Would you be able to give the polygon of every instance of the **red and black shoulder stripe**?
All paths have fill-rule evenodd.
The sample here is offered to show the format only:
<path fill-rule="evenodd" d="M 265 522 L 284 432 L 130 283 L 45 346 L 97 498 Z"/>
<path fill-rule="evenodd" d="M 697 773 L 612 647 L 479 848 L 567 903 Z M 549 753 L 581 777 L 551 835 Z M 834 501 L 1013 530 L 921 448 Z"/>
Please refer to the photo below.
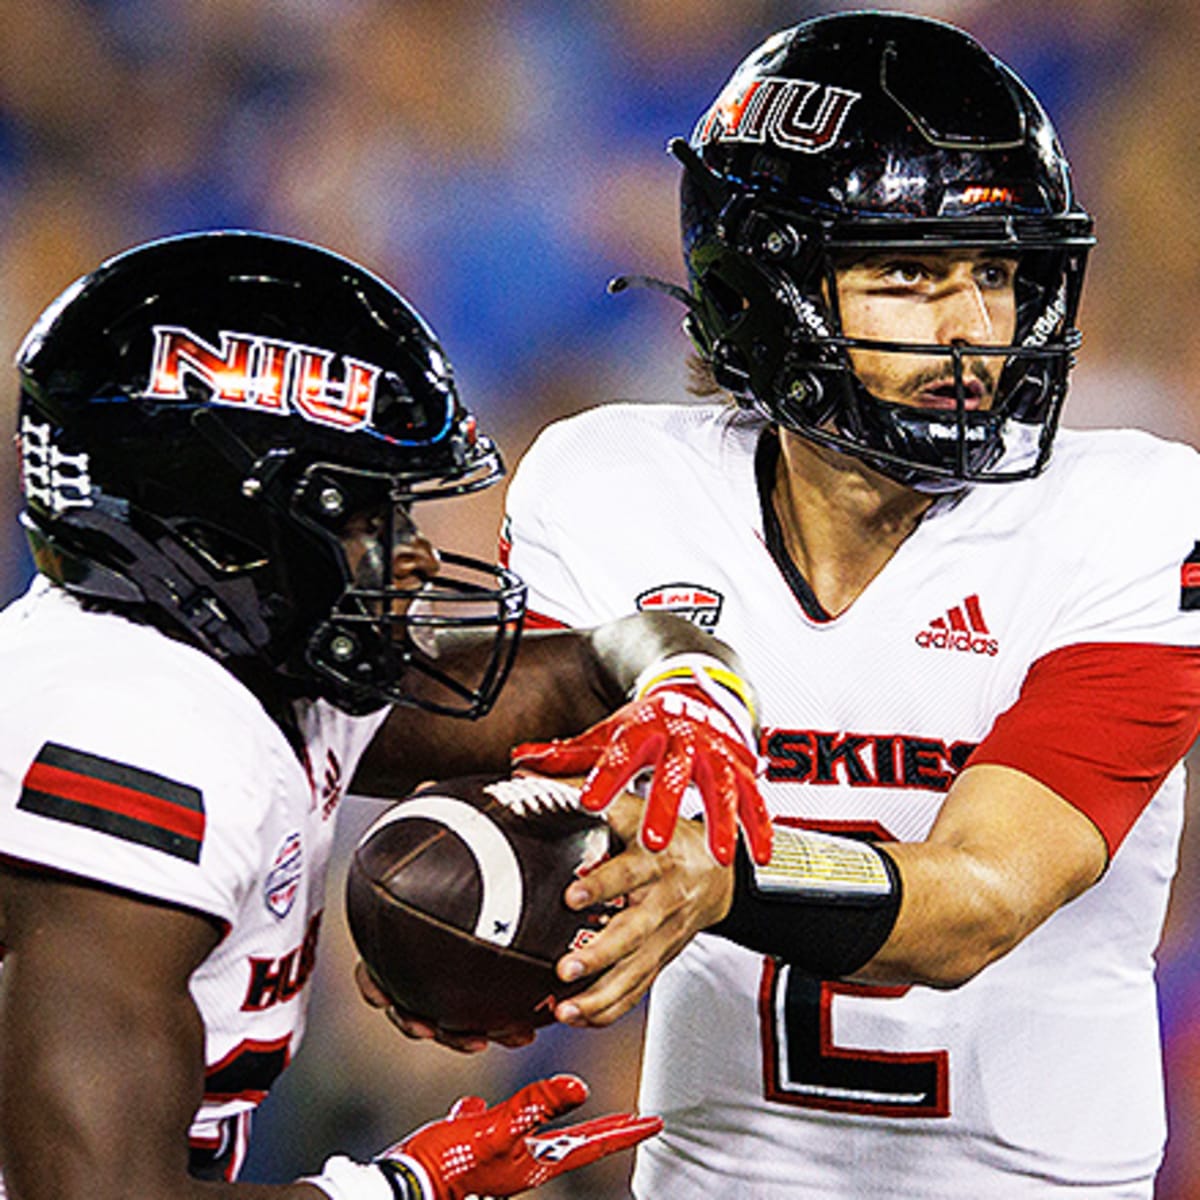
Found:
<path fill-rule="evenodd" d="M 42 748 L 24 778 L 18 809 L 51 819 L 81 826 L 154 849 L 193 863 L 198 862 L 205 832 L 205 810 L 201 790 L 158 774 L 48 741 Z"/>

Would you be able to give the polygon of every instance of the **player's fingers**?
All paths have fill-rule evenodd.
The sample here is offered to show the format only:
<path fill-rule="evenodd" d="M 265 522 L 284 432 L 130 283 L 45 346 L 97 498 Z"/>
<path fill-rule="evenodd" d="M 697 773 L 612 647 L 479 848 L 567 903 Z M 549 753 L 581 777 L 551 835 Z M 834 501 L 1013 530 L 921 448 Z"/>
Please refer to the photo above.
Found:
<path fill-rule="evenodd" d="M 770 861 L 773 838 L 773 829 L 770 817 L 758 788 L 756 775 L 751 771 L 735 768 L 735 776 L 738 793 L 738 816 L 753 860 L 761 866 Z"/>
<path fill-rule="evenodd" d="M 540 743 L 522 743 L 513 748 L 510 754 L 510 765 L 545 775 L 582 774 L 593 766 L 608 742 L 608 737 L 596 728 L 576 738 Z"/>
<path fill-rule="evenodd" d="M 632 1011 L 647 993 L 654 977 L 643 977 L 629 982 L 619 987 L 611 983 L 578 995 L 556 1006 L 555 1015 L 557 1021 L 573 1028 L 606 1028 Z"/>
<path fill-rule="evenodd" d="M 575 1005 L 586 1018 L 619 1003 L 627 993 L 633 992 L 620 1011 L 627 1011 L 648 987 L 655 973 L 676 955 L 685 943 L 695 923 L 690 913 L 687 888 L 668 880 L 661 886 L 650 886 L 636 896 L 636 901 L 612 918 L 605 927 L 585 944 L 565 954 L 556 965 L 559 976 L 568 982 L 591 978 L 589 986 L 566 1002 Z"/>
<path fill-rule="evenodd" d="M 437 1029 L 433 1024 L 413 1017 L 393 1007 L 389 1007 L 386 1014 L 388 1019 L 397 1030 L 406 1036 L 414 1040 L 435 1040 L 437 1033 Z"/>
<path fill-rule="evenodd" d="M 511 1097 L 496 1106 L 495 1112 L 498 1117 L 502 1117 L 505 1134 L 510 1140 L 531 1132 L 539 1126 L 582 1105 L 587 1099 L 588 1089 L 583 1080 L 573 1075 L 561 1074 L 549 1078 L 538 1080 L 522 1088 Z"/>
<path fill-rule="evenodd" d="M 365 963 L 361 959 L 355 963 L 354 974 L 356 984 L 363 999 L 372 1007 L 386 1009 L 391 1003 L 386 994 L 374 979 Z"/>
<path fill-rule="evenodd" d="M 531 1029 L 510 1030 L 503 1033 L 488 1036 L 490 1041 L 509 1048 L 520 1048 L 532 1044 L 536 1036 L 536 1030 Z"/>
<path fill-rule="evenodd" d="M 605 1027 L 612 1024 L 633 1009 L 648 991 L 662 965 L 679 951 L 675 946 L 665 958 L 650 947 L 636 946 L 627 957 L 621 959 L 598 977 L 587 989 L 559 1003 L 555 1009 L 555 1020 L 573 1026 Z"/>
<path fill-rule="evenodd" d="M 668 845 L 674 832 L 684 791 L 693 776 L 695 761 L 695 746 L 689 741 L 676 740 L 669 743 L 655 770 L 641 826 L 641 842 L 647 849 L 656 852 Z"/>
<path fill-rule="evenodd" d="M 526 1140 L 534 1158 L 553 1161 L 552 1176 L 586 1165 L 606 1156 L 629 1148 L 662 1130 L 663 1120 L 658 1116 L 618 1113 L 577 1125 L 571 1125 L 548 1135 L 533 1135 Z"/>
<path fill-rule="evenodd" d="M 635 841 L 627 841 L 623 851 L 593 868 L 583 877 L 572 882 L 563 895 L 568 907 L 578 910 L 592 905 L 619 899 L 659 878 L 663 868 L 661 863 Z"/>
<path fill-rule="evenodd" d="M 554 1137 L 559 1133 L 568 1134 L 574 1140 L 592 1140 L 614 1130 L 623 1128 L 637 1116 L 633 1113 L 610 1113 L 605 1115 L 543 1133 L 530 1134 L 528 1139 L 529 1143 L 539 1143 Z"/>
<path fill-rule="evenodd" d="M 448 1113 L 448 1118 L 452 1120 L 460 1119 L 483 1114 L 487 1109 L 486 1101 L 482 1097 L 471 1095 L 458 1098 L 452 1105 Z"/>
<path fill-rule="evenodd" d="M 665 734 L 660 730 L 645 726 L 626 726 L 618 731 L 590 771 L 581 789 L 580 802 L 585 810 L 594 812 L 604 810 L 643 768 L 656 762 L 665 744 Z"/>
<path fill-rule="evenodd" d="M 618 794 L 604 811 L 604 820 L 625 845 L 630 845 L 636 842 L 646 801 L 629 791 L 625 790 Z"/>
<path fill-rule="evenodd" d="M 430 1040 L 461 1053 L 474 1054 L 485 1050 L 490 1043 L 485 1035 L 451 1034 L 440 1029 L 432 1023 L 393 1007 L 386 1009 L 387 1019 L 398 1031 L 411 1040 L 420 1041 Z"/>
<path fill-rule="evenodd" d="M 599 1118 L 594 1123 L 594 1129 L 585 1133 L 581 1128 L 568 1126 L 566 1132 L 587 1138 L 591 1147 L 600 1149 L 600 1154 L 590 1154 L 587 1161 L 628 1148 L 662 1131 L 664 1124 L 662 1118 L 656 1115 L 614 1114 L 614 1119 Z M 584 1165 L 581 1161 L 576 1160 L 572 1166 Z"/>
<path fill-rule="evenodd" d="M 560 978 L 568 983 L 600 974 L 637 951 L 641 934 L 647 931 L 647 922 L 628 910 L 619 914 L 585 944 L 568 952 L 557 961 L 556 970 Z"/>
<path fill-rule="evenodd" d="M 718 863 L 727 867 L 733 860 L 736 842 L 736 814 L 738 802 L 737 786 L 731 763 L 717 753 L 699 753 L 696 759 L 695 767 L 696 781 L 704 805 L 706 834 L 709 850 Z"/>
<path fill-rule="evenodd" d="M 449 1034 L 441 1030 L 434 1024 L 396 1007 L 389 999 L 375 981 L 365 963 L 359 961 L 355 968 L 355 978 L 361 993 L 366 1001 L 374 1007 L 384 1008 L 388 1020 L 400 1033 L 411 1040 L 422 1041 L 431 1040 L 462 1053 L 477 1053 L 487 1048 L 488 1039 L 482 1035 Z"/>

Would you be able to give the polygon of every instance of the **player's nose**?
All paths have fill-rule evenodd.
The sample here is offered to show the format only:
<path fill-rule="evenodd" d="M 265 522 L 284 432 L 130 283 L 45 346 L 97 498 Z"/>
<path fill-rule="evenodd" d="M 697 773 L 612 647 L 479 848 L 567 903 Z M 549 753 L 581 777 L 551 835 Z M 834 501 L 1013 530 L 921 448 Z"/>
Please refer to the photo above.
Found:
<path fill-rule="evenodd" d="M 439 573 L 441 566 L 440 555 L 430 539 L 414 527 L 394 547 L 392 561 L 392 574 L 393 586 L 400 588 L 417 587 L 433 578 Z"/>
<path fill-rule="evenodd" d="M 983 292 L 975 279 L 969 275 L 951 277 L 937 302 L 937 324 L 936 333 L 940 345 L 951 345 L 958 343 L 989 344 L 994 338 L 994 326 Z"/>

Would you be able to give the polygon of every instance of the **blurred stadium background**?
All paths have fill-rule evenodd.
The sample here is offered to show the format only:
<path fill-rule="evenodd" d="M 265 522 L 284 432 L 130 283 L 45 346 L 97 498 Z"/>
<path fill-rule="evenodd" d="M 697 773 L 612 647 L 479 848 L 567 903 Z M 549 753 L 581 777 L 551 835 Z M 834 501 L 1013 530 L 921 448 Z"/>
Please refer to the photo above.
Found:
<path fill-rule="evenodd" d="M 515 463 L 537 429 L 551 419 L 616 397 L 663 399 L 679 394 L 685 349 L 674 305 L 646 294 L 607 298 L 605 280 L 624 269 L 680 278 L 674 165 L 662 151 L 669 136 L 686 133 L 740 56 L 770 32 L 813 14 L 866 5 L 762 0 L 418 0 L 0 0 L 0 351 L 9 359 L 30 321 L 64 285 L 108 255 L 149 237 L 205 227 L 255 227 L 318 241 L 364 262 L 398 285 L 430 319 L 455 362 L 463 395 Z M 1197 52 L 1200 48 L 1198 0 L 945 0 L 892 6 L 951 20 L 971 30 L 1030 81 L 1057 122 L 1099 232 L 1082 314 L 1086 341 L 1067 412 L 1068 425 L 1132 424 L 1200 444 L 1200 338 L 1193 311 L 1200 284 Z M 641 1019 L 636 1013 L 606 1032 L 547 1031 L 532 1048 L 467 1057 L 405 1041 L 353 994 L 338 871 L 331 880 L 323 955 L 315 982 L 312 1034 L 260 1119 L 249 1177 L 277 1181 L 316 1167 L 334 1147 L 367 1156 L 470 1089 L 494 1099 L 536 1074 L 577 1069 L 594 1084 L 588 1114 L 633 1104 Z M 1200 958 L 1191 952 L 1200 913 L 1200 880 L 1190 834 L 1160 959 L 1172 1137 L 1160 1198 L 1194 1197 L 1200 1173 Z M 491 554 L 503 502 L 499 491 L 421 521 L 444 544 Z M 543 1193 L 551 1197 L 625 1197 L 628 1162 L 601 1164 Z M 0 531 L 0 600 L 22 588 L 31 570 L 15 521 Z M 346 805 L 342 837 L 347 846 L 379 807 L 364 801 Z M 15 466 L 7 445 L 0 460 L 0 486 L 15 509 Z M 1 400 L 11 422 L 15 388 Z M 1086 1105 L 1062 1121 L 1086 1120 Z"/>

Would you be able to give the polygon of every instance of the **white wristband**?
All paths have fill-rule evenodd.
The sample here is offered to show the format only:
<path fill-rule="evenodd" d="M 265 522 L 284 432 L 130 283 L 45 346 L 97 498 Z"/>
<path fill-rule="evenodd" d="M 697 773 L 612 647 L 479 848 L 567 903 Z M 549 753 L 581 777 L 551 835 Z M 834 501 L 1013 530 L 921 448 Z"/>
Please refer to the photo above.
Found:
<path fill-rule="evenodd" d="M 400 1191 L 401 1182 L 393 1182 L 393 1178 L 379 1162 L 361 1163 L 341 1154 L 328 1158 L 319 1176 L 308 1176 L 298 1181 L 314 1185 L 333 1200 L 435 1200 L 436 1194 L 429 1176 L 419 1163 L 405 1155 L 388 1155 L 388 1161 L 396 1163 L 407 1182 L 408 1176 L 419 1191 L 414 1192 L 410 1186 Z"/>
<path fill-rule="evenodd" d="M 750 685 L 721 660 L 712 655 L 701 653 L 683 653 L 669 656 L 650 665 L 637 678 L 633 691 L 634 698 L 640 698 L 652 689 L 677 684 L 691 685 L 699 689 L 710 702 L 733 721 L 745 744 L 753 752 L 757 750 L 755 733 L 756 715 Z"/>

